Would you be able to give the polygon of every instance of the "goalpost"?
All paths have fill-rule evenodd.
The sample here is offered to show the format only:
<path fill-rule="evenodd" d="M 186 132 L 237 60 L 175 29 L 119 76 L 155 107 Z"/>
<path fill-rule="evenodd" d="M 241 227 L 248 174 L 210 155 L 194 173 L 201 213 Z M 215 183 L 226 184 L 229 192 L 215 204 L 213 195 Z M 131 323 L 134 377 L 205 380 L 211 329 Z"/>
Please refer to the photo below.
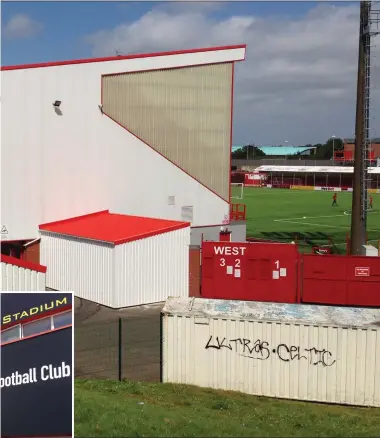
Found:
<path fill-rule="evenodd" d="M 243 199 L 243 195 L 244 185 L 243 183 L 231 183 L 231 198 L 234 199 Z"/>

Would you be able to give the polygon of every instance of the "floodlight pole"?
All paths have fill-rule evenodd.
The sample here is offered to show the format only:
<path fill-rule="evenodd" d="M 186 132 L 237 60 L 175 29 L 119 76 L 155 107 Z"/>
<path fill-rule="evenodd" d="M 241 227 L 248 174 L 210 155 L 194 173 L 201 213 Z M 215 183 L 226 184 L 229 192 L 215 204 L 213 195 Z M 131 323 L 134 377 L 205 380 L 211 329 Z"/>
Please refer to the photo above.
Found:
<path fill-rule="evenodd" d="M 366 161 L 367 157 L 363 154 L 365 139 L 365 92 L 366 83 L 365 70 L 367 38 L 366 31 L 368 29 L 369 21 L 368 9 L 370 6 L 368 1 L 361 1 L 360 6 L 360 23 L 358 64 L 357 87 L 356 117 L 355 138 L 354 165 L 352 205 L 351 230 L 351 255 L 361 255 L 365 252 L 363 246 L 366 241 L 366 209 L 362 207 L 365 205 L 366 191 L 365 179 L 367 178 L 366 171 Z"/>
<path fill-rule="evenodd" d="M 334 134 L 332 137 L 332 138 L 333 156 L 332 154 L 333 161 L 333 165 L 335 165 L 335 140 L 336 136 Z"/>

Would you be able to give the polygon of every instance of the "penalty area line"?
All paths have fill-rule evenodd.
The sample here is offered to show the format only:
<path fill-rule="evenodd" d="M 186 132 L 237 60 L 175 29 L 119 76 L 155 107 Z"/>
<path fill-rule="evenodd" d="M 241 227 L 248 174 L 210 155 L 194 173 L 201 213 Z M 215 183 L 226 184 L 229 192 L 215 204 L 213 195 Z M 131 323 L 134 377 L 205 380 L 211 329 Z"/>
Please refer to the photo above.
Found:
<path fill-rule="evenodd" d="M 312 216 L 307 216 L 291 218 L 287 219 L 287 218 L 278 219 L 274 219 L 275 222 L 284 222 L 296 220 L 312 219 L 327 218 L 331 218 L 349 216 L 351 215 L 351 211 L 347 210 L 342 213 L 344 214 L 332 215 Z M 378 211 L 367 211 L 367 213 L 372 214 L 380 214 L 380 212 Z"/>
<path fill-rule="evenodd" d="M 287 220 L 277 220 L 277 222 L 286 223 L 297 224 L 305 226 L 325 227 L 330 228 L 349 229 L 352 227 L 349 225 L 346 226 L 342 225 L 334 225 L 322 224 L 306 222 Z M 380 230 L 374 229 L 367 229 L 367 231 L 375 232 L 380 234 Z"/>
<path fill-rule="evenodd" d="M 314 217 L 310 216 L 299 217 L 287 219 L 276 219 L 273 221 L 278 222 L 283 222 L 295 220 L 304 219 L 316 219 L 323 218 L 338 217 L 342 217 L 346 214 L 345 213 L 343 214 L 335 215 L 317 216 Z"/>

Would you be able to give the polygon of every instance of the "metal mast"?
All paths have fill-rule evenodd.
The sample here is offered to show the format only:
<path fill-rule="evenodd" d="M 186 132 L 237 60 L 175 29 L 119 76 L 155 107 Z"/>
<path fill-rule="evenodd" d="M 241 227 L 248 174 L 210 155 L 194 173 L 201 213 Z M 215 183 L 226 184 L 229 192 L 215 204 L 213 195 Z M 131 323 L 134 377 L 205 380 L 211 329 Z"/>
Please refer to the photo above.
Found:
<path fill-rule="evenodd" d="M 367 210 L 367 196 L 370 185 L 370 180 L 368 172 L 368 167 L 370 159 L 371 147 L 370 122 L 371 76 L 371 45 L 372 37 L 380 33 L 380 11 L 373 10 L 371 1 L 361 1 L 360 6 L 360 22 L 359 45 L 356 116 L 354 170 L 352 208 L 351 239 L 351 255 L 358 255 L 363 253 L 363 246 L 366 242 Z"/>

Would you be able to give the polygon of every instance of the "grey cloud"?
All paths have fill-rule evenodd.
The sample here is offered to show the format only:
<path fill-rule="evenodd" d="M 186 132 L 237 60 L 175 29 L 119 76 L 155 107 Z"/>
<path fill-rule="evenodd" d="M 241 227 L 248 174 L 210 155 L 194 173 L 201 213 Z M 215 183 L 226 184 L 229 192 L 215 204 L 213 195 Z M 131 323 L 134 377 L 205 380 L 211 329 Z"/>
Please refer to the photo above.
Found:
<path fill-rule="evenodd" d="M 137 53 L 243 43 L 247 44 L 246 62 L 236 64 L 236 92 L 234 110 L 234 143 L 254 142 L 258 144 L 279 144 L 286 140 L 294 144 L 316 143 L 324 141 L 333 134 L 340 136 L 352 136 L 354 132 L 358 44 L 359 12 L 357 5 L 334 6 L 322 3 L 300 19 L 287 16 L 258 17 L 251 15 L 230 17 L 217 21 L 207 8 L 189 8 L 181 7 L 155 8 L 134 22 L 121 25 L 113 29 L 106 29 L 86 37 L 87 43 L 91 45 L 94 56 L 114 55 L 116 49 L 125 53 Z M 372 106 L 375 119 L 371 127 L 379 126 L 380 104 L 379 82 L 380 78 L 380 52 L 377 46 L 373 51 L 375 57 L 373 73 L 374 88 Z M 371 134 L 379 136 L 380 132 L 373 129 Z"/>

